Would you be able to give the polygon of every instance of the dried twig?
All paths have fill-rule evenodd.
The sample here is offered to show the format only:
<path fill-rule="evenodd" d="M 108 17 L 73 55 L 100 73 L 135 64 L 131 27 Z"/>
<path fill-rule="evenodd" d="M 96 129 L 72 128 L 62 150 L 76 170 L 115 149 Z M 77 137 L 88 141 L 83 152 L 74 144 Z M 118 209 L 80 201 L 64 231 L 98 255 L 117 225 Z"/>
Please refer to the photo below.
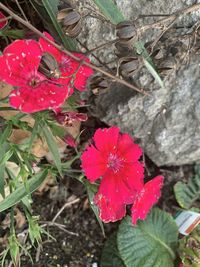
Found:
<path fill-rule="evenodd" d="M 65 209 L 72 206 L 74 204 L 78 203 L 80 200 L 80 198 L 78 198 L 69 202 L 66 202 L 62 207 L 57 213 L 52 220 L 52 222 L 55 222 L 56 220 L 59 216 L 64 210 Z"/>
<path fill-rule="evenodd" d="M 51 226 L 56 227 L 68 234 L 76 236 L 79 236 L 79 234 L 71 231 L 67 230 L 65 225 L 50 221 L 42 221 L 40 222 L 44 224 L 40 225 L 41 228 L 48 227 L 46 226 Z"/>

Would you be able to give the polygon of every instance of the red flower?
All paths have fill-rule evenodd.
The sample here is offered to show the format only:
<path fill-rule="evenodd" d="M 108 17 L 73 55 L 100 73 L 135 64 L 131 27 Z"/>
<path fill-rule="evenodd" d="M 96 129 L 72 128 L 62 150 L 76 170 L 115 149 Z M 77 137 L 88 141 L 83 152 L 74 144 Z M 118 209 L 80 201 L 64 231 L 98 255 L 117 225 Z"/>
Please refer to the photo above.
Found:
<path fill-rule="evenodd" d="M 98 178 L 103 177 L 98 191 L 94 199 L 96 204 L 100 210 L 100 218 L 105 222 L 120 220 L 125 214 L 125 204 L 132 204 L 138 191 L 141 191 L 143 187 L 143 175 L 144 169 L 142 164 L 138 160 L 143 152 L 137 144 L 136 145 L 128 134 L 120 134 L 118 127 L 112 127 L 108 129 L 98 129 L 95 133 L 93 140 L 94 140 L 94 145 L 88 146 L 87 150 L 82 155 L 82 167 L 87 178 L 92 182 L 96 181 Z"/>
<path fill-rule="evenodd" d="M 38 72 L 38 70 L 42 54 L 41 48 L 37 42 L 33 40 L 17 40 L 5 48 L 1 57 L 0 55 L 0 67 L 1 65 L 0 79 L 12 85 L 17 87 L 17 89 L 13 90 L 10 95 L 10 104 L 15 108 L 19 109 L 24 112 L 30 113 L 47 109 L 54 109 L 62 105 L 65 100 L 70 94 L 71 92 L 69 87 L 65 85 L 61 85 L 50 79 Z"/>
<path fill-rule="evenodd" d="M 6 26 L 8 22 L 5 15 L 0 11 L 0 30 L 1 30 Z"/>
<path fill-rule="evenodd" d="M 153 179 L 145 184 L 141 191 L 139 192 L 138 193 L 133 203 L 131 211 L 132 211 L 132 223 L 135 224 L 136 224 L 138 219 L 144 220 L 152 207 L 158 200 L 160 197 L 161 193 L 161 189 L 163 185 L 163 176 L 158 176 Z"/>
<path fill-rule="evenodd" d="M 65 83 L 66 83 L 66 81 L 70 82 L 76 89 L 80 91 L 84 91 L 86 88 L 87 79 L 93 74 L 93 70 L 89 67 L 80 64 L 80 63 L 69 56 L 65 54 L 58 50 L 58 49 L 42 38 L 40 38 L 39 42 L 42 50 L 44 51 L 42 52 L 47 52 L 54 56 L 55 58 L 58 62 L 61 73 L 61 77 L 58 82 Z M 73 53 L 74 55 L 75 56 L 83 60 L 83 61 L 90 62 L 88 58 L 83 54 L 79 53 Z M 46 32 L 45 31 L 45 36 L 51 40 L 54 41 L 53 37 Z"/>

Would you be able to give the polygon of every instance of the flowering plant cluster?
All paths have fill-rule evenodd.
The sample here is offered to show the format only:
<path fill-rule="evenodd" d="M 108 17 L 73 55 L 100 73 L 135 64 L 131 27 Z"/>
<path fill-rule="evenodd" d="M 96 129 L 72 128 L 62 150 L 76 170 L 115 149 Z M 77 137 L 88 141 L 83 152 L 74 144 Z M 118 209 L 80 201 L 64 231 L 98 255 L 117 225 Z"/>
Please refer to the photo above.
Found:
<path fill-rule="evenodd" d="M 138 219 L 144 220 L 152 206 L 157 202 L 161 194 L 161 188 L 163 184 L 163 176 L 158 176 L 145 184 L 144 183 L 144 167 L 142 163 L 138 161 L 141 156 L 142 152 L 141 148 L 136 144 L 128 134 L 121 134 L 119 127 L 112 127 L 107 129 L 99 129 L 95 132 L 93 140 L 94 144 L 88 146 L 86 150 L 82 155 L 82 167 L 87 178 L 92 182 L 94 182 L 100 178 L 102 179 L 97 193 L 94 198 L 95 204 L 99 207 L 100 217 L 104 222 L 113 222 L 121 219 L 125 216 L 126 210 L 126 205 L 132 204 L 132 221 L 135 225 Z"/>
<path fill-rule="evenodd" d="M 86 122 L 90 117 L 85 112 L 87 105 L 81 98 L 81 93 L 89 88 L 94 95 L 108 91 L 113 80 L 123 84 L 145 95 L 145 91 L 126 81 L 126 77 L 131 77 L 139 66 L 141 59 L 145 62 L 154 78 L 162 85 L 162 81 L 144 44 L 134 36 L 137 32 L 133 23 L 125 20 L 120 12 L 111 0 L 104 0 L 93 1 L 106 18 L 106 22 L 116 26 L 116 35 L 117 75 L 104 71 L 104 63 L 94 54 L 96 47 L 90 50 L 78 41 L 77 44 L 75 38 L 81 31 L 83 18 L 70 3 L 62 11 L 62 1 L 43 0 L 40 5 L 30 1 L 41 17 L 46 14 L 41 31 L 29 23 L 29 16 L 24 13 L 21 7 L 25 1 L 15 3 L 22 16 L 15 15 L 6 5 L 0 3 L 0 8 L 7 13 L 8 17 L 0 11 L 0 36 L 5 38 L 0 56 L 0 82 L 4 91 L 4 84 L 9 85 L 9 93 L 1 98 L 0 117 L 2 121 L 3 132 L 0 138 L 0 212 L 7 210 L 10 214 L 10 234 L 7 239 L 8 247 L 3 254 L 2 267 L 8 251 L 15 266 L 20 266 L 20 256 L 25 250 L 22 244 L 26 243 L 28 235 L 32 245 L 42 242 L 42 221 L 32 215 L 31 202 L 31 193 L 42 187 L 45 180 L 58 177 L 74 178 L 83 184 L 88 194 L 88 198 L 84 204 L 90 204 L 104 233 L 103 223 L 115 222 L 121 220 L 118 230 L 114 234 L 115 242 L 108 240 L 111 245 L 107 247 L 105 263 L 100 266 L 114 266 L 118 263 L 122 266 L 148 266 L 174 266 L 178 244 L 178 229 L 171 215 L 164 211 L 152 208 L 159 200 L 164 182 L 164 177 L 159 175 L 148 181 L 145 177 L 145 166 L 141 159 L 143 153 L 142 149 L 134 140 L 130 134 L 124 133 L 116 126 L 102 128 L 96 127 L 93 137 L 88 141 L 90 137 L 90 121 Z M 28 234 L 21 243 L 15 230 L 15 208 L 19 204 L 28 226 Z M 57 227 L 67 233 L 64 224 L 54 223 L 66 207 L 66 203 L 58 212 L 49 225 Z M 23 37 L 17 37 L 10 24 L 10 19 L 18 22 L 23 29 L 17 29 L 23 32 Z M 52 22 L 51 34 L 60 38 L 61 46 L 56 44 L 53 37 L 44 30 L 47 22 Z M 99 62 L 99 66 L 91 64 L 88 55 L 92 56 Z M 74 52 L 79 45 L 86 50 L 87 54 Z M 15 141 L 15 135 L 18 131 L 24 136 L 23 140 Z M 33 149 L 36 142 L 43 152 L 38 154 L 37 149 Z M 35 33 L 30 39 L 30 32 L 24 30 L 24 26 Z M 102 44 L 97 49 L 104 49 L 107 44 Z M 92 78 L 95 69 L 100 73 Z M 124 50 L 129 57 L 122 57 Z M 107 254 L 111 254 L 109 259 L 112 263 L 108 263 Z M 4 115 L 9 110 L 13 113 Z M 73 202 L 78 203 L 81 198 Z M 13 173 L 10 166 L 15 169 Z"/>
<path fill-rule="evenodd" d="M 41 38 L 38 42 L 34 40 L 16 40 L 5 48 L 1 57 L 0 55 L 0 62 L 1 68 L 0 79 L 5 82 L 10 84 L 16 87 L 16 89 L 12 91 L 9 98 L 11 106 L 22 111 L 22 112 L 31 113 L 48 109 L 54 110 L 61 106 L 69 96 L 73 94 L 74 88 L 80 91 L 84 91 L 85 90 L 88 77 L 92 75 L 93 71 L 90 67 L 84 66 L 70 57 L 61 52 L 47 41 Z M 57 63 L 58 68 L 53 67 L 50 71 L 51 76 L 48 77 L 40 71 L 40 66 L 42 59 L 45 56 L 52 58 Z M 74 53 L 74 55 L 84 61 L 90 62 L 82 53 Z M 44 34 L 51 40 L 54 39 L 47 33 Z"/>

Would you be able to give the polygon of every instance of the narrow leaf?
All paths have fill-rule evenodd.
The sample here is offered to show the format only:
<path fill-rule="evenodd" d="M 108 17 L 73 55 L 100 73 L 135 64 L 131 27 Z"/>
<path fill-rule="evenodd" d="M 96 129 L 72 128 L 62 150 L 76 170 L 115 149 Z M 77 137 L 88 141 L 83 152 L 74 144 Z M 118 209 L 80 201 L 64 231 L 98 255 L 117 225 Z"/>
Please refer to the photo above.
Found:
<path fill-rule="evenodd" d="M 56 15 L 55 12 L 55 0 L 42 0 L 42 2 L 53 24 L 55 29 L 57 32 L 59 36 L 62 41 L 65 48 L 71 50 L 76 50 L 76 46 L 74 40 L 64 34 L 61 27 L 57 21 Z"/>
<path fill-rule="evenodd" d="M 117 24 L 122 21 L 125 20 L 122 13 L 121 12 L 118 8 L 113 1 L 114 0 L 93 0 L 93 1 L 98 7 L 104 16 L 114 24 Z"/>
<path fill-rule="evenodd" d="M 35 175 L 30 179 L 27 181 L 28 187 L 30 191 L 28 193 L 27 191 L 24 185 L 25 184 L 22 184 L 13 192 L 8 196 L 1 202 L 0 203 L 0 212 L 4 211 L 13 206 L 22 200 L 26 195 L 34 192 L 42 183 L 45 179 L 48 173 L 48 170 L 44 170 L 44 171 Z"/>
<path fill-rule="evenodd" d="M 99 212 L 97 207 L 94 203 L 94 195 L 96 194 L 97 190 L 97 186 L 94 184 L 90 184 L 89 182 L 85 181 L 84 184 L 86 185 L 87 189 L 88 197 L 90 205 L 96 217 L 102 231 L 104 237 L 105 235 L 105 233 L 103 224 L 99 217 Z"/>
<path fill-rule="evenodd" d="M 1 164 L 0 167 L 0 194 L 1 194 L 4 199 L 5 197 L 4 182 L 5 167 L 5 164 Z"/>
<path fill-rule="evenodd" d="M 161 78 L 155 68 L 145 59 L 143 59 L 144 61 L 144 63 L 146 67 L 151 74 L 157 82 L 161 87 L 162 88 L 164 88 L 164 84 Z"/>
<path fill-rule="evenodd" d="M 13 154 L 13 151 L 12 150 L 8 150 L 3 156 L 0 160 L 0 165 L 5 164 L 10 158 Z"/>
<path fill-rule="evenodd" d="M 60 175 L 62 176 L 62 166 L 60 156 L 56 142 L 52 133 L 46 124 L 44 124 L 41 128 L 42 131 L 46 141 L 49 149 L 51 153 L 54 160 L 56 166 L 58 170 Z"/>
<path fill-rule="evenodd" d="M 12 126 L 9 122 L 7 126 L 1 135 L 0 140 L 0 146 L 4 143 L 11 134 L 12 130 Z"/>

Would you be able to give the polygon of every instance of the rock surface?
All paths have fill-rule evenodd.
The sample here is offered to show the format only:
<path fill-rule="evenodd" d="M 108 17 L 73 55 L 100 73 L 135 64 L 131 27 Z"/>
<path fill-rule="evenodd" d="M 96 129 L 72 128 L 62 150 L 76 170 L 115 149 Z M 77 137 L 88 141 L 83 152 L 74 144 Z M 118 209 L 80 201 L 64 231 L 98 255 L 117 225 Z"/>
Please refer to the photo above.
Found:
<path fill-rule="evenodd" d="M 182 68 L 175 74 L 170 76 L 164 89 L 157 89 L 152 91 L 150 95 L 144 97 L 133 92 L 129 88 L 124 88 L 118 85 L 113 87 L 108 93 L 98 97 L 95 102 L 95 114 L 102 120 L 110 125 L 118 125 L 122 131 L 126 131 L 138 138 L 145 152 L 158 166 L 165 165 L 179 165 L 193 163 L 200 159 L 200 83 L 199 58 L 193 58 L 188 66 Z"/>
<path fill-rule="evenodd" d="M 165 88 L 159 88 L 147 71 L 143 71 L 133 80 L 137 83 L 150 91 L 149 95 L 144 97 L 118 84 L 114 84 L 109 92 L 96 98 L 95 103 L 92 108 L 93 113 L 109 125 L 118 125 L 122 131 L 127 131 L 138 139 L 145 152 L 158 166 L 167 165 L 180 165 L 193 163 L 199 161 L 200 157 L 200 86 L 199 55 L 190 56 L 190 60 L 179 66 L 178 70 L 174 71 L 165 78 Z M 155 1 L 147 0 L 115 0 L 126 18 L 133 19 L 140 14 L 168 14 L 187 7 L 200 1 L 184 0 L 159 0 Z M 97 46 L 106 40 L 110 40 L 114 38 L 112 27 L 95 19 L 89 18 L 86 22 L 86 29 L 81 38 L 89 48 Z M 181 25 L 192 26 L 200 16 L 200 12 L 195 12 L 191 15 L 184 16 L 181 20 Z M 113 46 L 109 49 L 104 49 L 98 52 L 96 55 L 108 61 L 112 59 L 112 52 Z M 173 52 L 175 44 L 167 54 L 165 59 L 172 62 L 178 52 Z M 90 37 L 86 39 L 83 38 L 89 34 Z"/>

